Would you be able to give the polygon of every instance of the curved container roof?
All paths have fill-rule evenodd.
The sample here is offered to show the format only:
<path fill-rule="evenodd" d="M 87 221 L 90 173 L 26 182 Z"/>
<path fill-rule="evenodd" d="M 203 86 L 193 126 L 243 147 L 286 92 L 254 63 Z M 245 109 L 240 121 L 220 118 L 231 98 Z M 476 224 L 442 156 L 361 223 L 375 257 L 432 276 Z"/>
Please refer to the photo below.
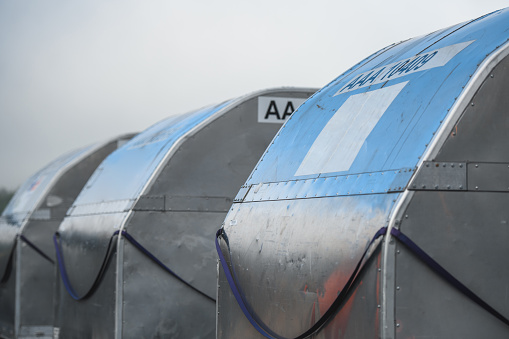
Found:
<path fill-rule="evenodd" d="M 183 337 L 213 337 L 215 333 L 215 286 L 216 266 L 212 235 L 226 214 L 238 189 L 246 179 L 259 158 L 286 118 L 316 90 L 307 88 L 277 88 L 257 92 L 182 115 L 170 117 L 145 130 L 103 161 L 73 204 L 59 229 L 62 251 L 69 280 L 77 295 L 82 296 L 90 289 L 107 253 L 110 239 L 116 244 L 116 252 L 95 290 L 84 300 L 76 302 L 67 293 L 63 285 L 59 287 L 60 304 L 56 312 L 61 336 L 73 336 L 79 333 L 89 336 L 121 337 L 127 333 L 134 337 L 178 336 Z M 182 281 L 155 265 L 132 244 L 125 240 L 130 235 L 179 276 Z M 122 232 L 118 238 L 111 235 L 117 231 Z"/>
<path fill-rule="evenodd" d="M 473 164 L 495 171 L 495 165 L 483 167 L 481 163 L 498 164 L 507 169 L 509 158 L 506 151 L 509 141 L 503 127 L 507 126 L 505 93 L 509 87 L 506 74 L 509 32 L 509 10 L 501 10 L 430 34 L 391 45 L 366 58 L 324 87 L 302 105 L 284 125 L 238 194 L 223 226 L 228 240 L 219 242 L 255 326 L 242 313 L 222 268 L 218 282 L 218 338 L 241 337 L 296 337 L 311 328 L 329 309 L 345 286 L 371 239 L 382 227 L 395 228 L 423 240 L 421 244 L 458 276 L 507 317 L 508 303 L 498 298 L 509 275 L 506 265 L 495 256 L 484 254 L 491 241 L 507 240 L 507 231 L 498 226 L 508 220 L 502 207 L 494 215 L 488 205 L 498 206 L 507 189 L 501 180 L 496 195 L 484 185 L 471 182 Z M 471 299 L 457 295 L 456 288 L 441 285 L 441 278 L 426 271 L 426 267 L 390 235 L 386 235 L 382 245 L 372 245 L 363 265 L 363 269 L 342 305 L 319 331 L 322 338 L 416 337 L 430 335 L 469 338 L 484 336 L 501 337 L 509 333 L 502 323 L 488 313 L 471 307 Z M 498 233 L 489 234 L 489 240 L 479 242 L 479 225 L 490 216 Z M 478 281 L 473 276 L 486 271 L 481 265 L 486 262 L 498 262 L 495 270 Z M 479 314 L 479 320 L 464 325 L 464 318 Z M 473 272 L 465 263 L 466 256 L 478 270 Z M 462 255 L 452 258 L 446 253 L 457 249 Z M 496 251 L 508 255 L 507 246 L 498 246 Z M 264 336 L 254 326 L 266 327 Z M 463 242 L 472 245 L 466 254 Z M 484 102 L 485 106 L 476 106 L 474 101 Z M 429 172 L 430 167 L 443 172 Z"/>

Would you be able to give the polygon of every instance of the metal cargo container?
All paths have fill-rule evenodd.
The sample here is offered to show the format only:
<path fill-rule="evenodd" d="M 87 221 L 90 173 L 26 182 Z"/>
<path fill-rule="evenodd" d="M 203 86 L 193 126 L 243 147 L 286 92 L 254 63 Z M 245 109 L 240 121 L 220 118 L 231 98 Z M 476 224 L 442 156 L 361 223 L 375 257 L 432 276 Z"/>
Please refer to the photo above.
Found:
<path fill-rule="evenodd" d="M 363 60 L 330 83 L 302 105 L 282 128 L 239 193 L 216 238 L 221 265 L 218 283 L 218 338 L 430 338 L 509 338 L 509 264 L 509 61 L 509 10 L 501 10 L 476 19 L 387 47 Z"/>
<path fill-rule="evenodd" d="M 60 227 L 55 239 L 57 248 L 61 251 L 63 283 L 59 287 L 58 296 L 60 300 L 56 315 L 60 338 L 165 338 L 169 337 L 190 338 L 210 338 L 215 336 L 215 304 L 217 267 L 213 236 L 217 227 L 224 219 L 236 193 L 286 118 L 307 98 L 314 93 L 314 89 L 281 88 L 262 91 L 183 115 L 171 117 L 150 127 L 111 155 L 101 164 L 75 202 Z"/>
<path fill-rule="evenodd" d="M 61 156 L 42 169 L 26 181 L 17 191 L 0 218 L 0 337 L 38 337 L 53 338 L 53 297 L 55 277 L 54 256 L 52 237 L 64 217 L 66 212 L 90 176 L 105 157 L 133 135 L 121 137 L 108 142 L 83 148 Z"/>

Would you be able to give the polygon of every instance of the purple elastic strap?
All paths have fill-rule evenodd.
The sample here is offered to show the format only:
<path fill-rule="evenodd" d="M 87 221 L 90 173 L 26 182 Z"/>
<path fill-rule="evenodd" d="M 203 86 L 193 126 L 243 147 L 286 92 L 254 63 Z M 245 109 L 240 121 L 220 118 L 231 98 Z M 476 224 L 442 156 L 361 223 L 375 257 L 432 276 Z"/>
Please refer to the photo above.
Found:
<path fill-rule="evenodd" d="M 340 292 L 331 306 L 315 324 L 305 332 L 293 339 L 302 339 L 308 337 L 317 333 L 326 323 L 332 319 L 334 315 L 347 299 L 349 294 L 362 271 L 366 256 L 373 243 L 381 236 L 386 235 L 387 228 L 383 227 L 377 231 L 375 235 L 366 247 L 366 248 L 350 277 L 348 281 Z M 255 313 L 251 311 L 246 301 L 245 302 L 239 287 L 237 286 L 236 281 L 237 281 L 233 263 L 232 266 L 233 275 L 231 273 L 221 249 L 218 240 L 220 236 L 224 236 L 225 240 L 228 238 L 221 227 L 216 233 L 215 243 L 222 267 L 230 287 L 241 309 L 248 320 L 258 332 L 267 338 L 272 339 L 287 339 L 275 333 L 259 320 Z M 226 241 L 227 246 L 229 251 L 229 243 Z"/>
<path fill-rule="evenodd" d="M 19 237 L 19 238 L 40 255 L 52 264 L 54 264 L 54 260 L 52 259 L 39 248 L 33 243 L 27 239 L 24 235 L 20 234 Z"/>

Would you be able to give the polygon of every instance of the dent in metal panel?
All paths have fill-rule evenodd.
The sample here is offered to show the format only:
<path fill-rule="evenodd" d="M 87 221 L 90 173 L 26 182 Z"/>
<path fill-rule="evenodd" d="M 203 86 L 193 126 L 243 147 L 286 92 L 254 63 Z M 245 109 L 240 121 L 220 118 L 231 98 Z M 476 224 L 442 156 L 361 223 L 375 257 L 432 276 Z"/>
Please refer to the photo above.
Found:
<path fill-rule="evenodd" d="M 368 92 L 350 96 L 329 121 L 315 140 L 295 174 L 296 176 L 322 173 L 339 172 L 349 170 L 358 153 L 368 136 L 392 102 L 408 82 L 404 82 L 399 84 Z"/>

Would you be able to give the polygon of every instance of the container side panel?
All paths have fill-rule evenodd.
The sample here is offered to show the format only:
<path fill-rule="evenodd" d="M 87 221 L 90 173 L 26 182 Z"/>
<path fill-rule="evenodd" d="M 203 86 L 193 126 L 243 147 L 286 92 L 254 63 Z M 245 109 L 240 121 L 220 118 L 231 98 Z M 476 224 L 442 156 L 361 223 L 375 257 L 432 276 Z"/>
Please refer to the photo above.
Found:
<path fill-rule="evenodd" d="M 16 265 L 13 265 L 17 258 L 16 253 L 14 253 L 12 270 L 10 272 L 9 279 L 5 282 L 0 285 L 0 298 L 1 302 L 0 313 L 0 337 L 14 338 L 14 327 L 15 305 L 15 293 L 14 295 L 16 280 L 14 277 L 16 276 Z"/>
<path fill-rule="evenodd" d="M 20 286 L 19 304 L 20 310 L 20 326 L 32 326 L 53 325 L 53 298 L 56 267 L 26 244 L 20 240 L 22 262 L 19 282 Z M 25 228 L 24 235 L 36 246 L 53 260 L 55 260 L 54 250 L 52 240 L 52 235 L 58 227 L 60 220 L 31 220 L 29 229 Z"/>
<path fill-rule="evenodd" d="M 92 215 L 76 217 L 66 217 L 59 227 L 61 246 L 64 262 L 71 285 L 79 296 L 84 295 L 91 287 L 98 274 L 101 265 L 106 255 L 108 243 L 114 232 L 120 228 L 127 213 L 110 213 L 99 215 Z M 55 327 L 60 328 L 60 338 L 114 338 L 116 269 L 116 255 L 113 255 L 109 262 L 109 266 L 102 281 L 97 289 L 90 298 L 80 301 L 73 300 L 66 290 L 59 275 L 56 286 L 54 315 L 55 313 Z M 116 236 L 113 240 L 113 245 L 116 245 Z"/>
<path fill-rule="evenodd" d="M 509 201 L 509 193 L 473 192 L 416 192 L 410 205 L 405 213 L 408 217 L 403 220 L 401 230 L 449 272 L 504 316 L 509 318 L 509 302 L 507 295 L 509 276 L 509 267 L 506 259 L 509 255 L 509 212 L 507 208 Z M 399 253 L 396 257 L 396 297 L 395 304 L 397 327 L 397 338 L 420 337 L 445 338 L 508 338 L 509 330 L 507 326 L 458 291 L 426 266 L 402 245 L 397 243 Z"/>
<path fill-rule="evenodd" d="M 136 338 L 215 338 L 215 302 L 198 293 L 178 280 L 153 262 L 127 241 L 124 241 L 124 294 L 123 317 L 125 321 L 123 333 Z M 131 220 L 128 232 L 140 243 L 181 278 L 213 299 L 215 299 L 216 273 L 216 254 L 213 240 L 217 226 L 223 221 L 225 213 L 201 212 L 135 212 Z"/>
<path fill-rule="evenodd" d="M 416 192 L 406 212 L 407 217 L 402 224 L 402 231 L 413 239 L 430 255 L 469 288 L 502 314 L 509 318 L 509 302 L 507 298 L 509 271 L 505 258 L 509 255 L 509 216 L 507 208 L 509 201 L 508 185 L 509 171 L 509 156 L 507 150 L 509 146 L 508 90 L 509 86 L 509 57 L 505 57 L 493 70 L 484 81 L 454 127 L 435 159 L 436 163 L 453 163 L 456 159 L 469 164 L 465 168 L 468 184 L 464 184 L 465 192 Z M 397 258 L 397 285 L 401 288 L 396 294 L 396 316 L 401 325 L 399 337 L 428 335 L 443 338 L 457 337 L 466 338 L 488 337 L 493 338 L 506 338 L 509 334 L 509 329 L 487 312 L 447 284 L 403 248 Z"/>
<path fill-rule="evenodd" d="M 436 158 L 437 161 L 453 161 L 457 160 L 473 162 L 490 162 L 509 163 L 509 115 L 509 73 L 509 57 L 505 57 L 493 70 L 484 81 L 449 136 Z"/>
<path fill-rule="evenodd" d="M 55 327 L 59 329 L 59 338 L 74 339 L 88 338 L 109 339 L 114 338 L 115 306 L 115 285 L 116 279 L 114 263 L 116 259 L 116 255 L 113 256 L 98 290 L 90 298 L 83 301 L 76 301 L 71 298 L 60 282 L 57 297 L 59 301 L 59 306 L 56 310 L 55 315 Z M 79 264 L 75 269 L 86 268 L 85 265 Z"/>
<path fill-rule="evenodd" d="M 84 295 L 92 285 L 99 271 L 107 250 L 108 244 L 114 232 L 119 229 L 127 213 L 110 213 L 112 214 L 94 215 L 75 217 L 68 217 L 64 219 L 59 228 L 61 247 L 67 272 L 69 276 L 70 282 L 78 295 Z M 78 307 L 84 307 L 88 301 L 78 303 Z M 113 241 L 112 246 L 117 242 Z M 96 237 L 91 237 L 92 233 Z"/>
<path fill-rule="evenodd" d="M 385 194 L 319 199 L 308 199 L 235 204 L 225 221 L 225 229 L 231 248 L 231 259 L 238 278 L 238 283 L 251 307 L 264 323 L 275 332 L 286 337 L 294 337 L 308 330 L 328 309 L 349 278 L 367 245 L 378 229 L 387 223 L 387 212 L 392 206 L 396 194 Z M 378 285 L 377 265 L 379 259 L 373 259 L 360 285 L 341 310 L 320 334 L 319 338 L 336 338 L 338 334 L 356 337 L 376 338 L 378 325 L 377 291 Z M 220 272 L 218 295 L 219 301 L 218 338 L 241 337 L 263 338 L 246 319 L 232 296 L 224 275 Z M 333 212 L 324 214 L 324 210 Z"/>

